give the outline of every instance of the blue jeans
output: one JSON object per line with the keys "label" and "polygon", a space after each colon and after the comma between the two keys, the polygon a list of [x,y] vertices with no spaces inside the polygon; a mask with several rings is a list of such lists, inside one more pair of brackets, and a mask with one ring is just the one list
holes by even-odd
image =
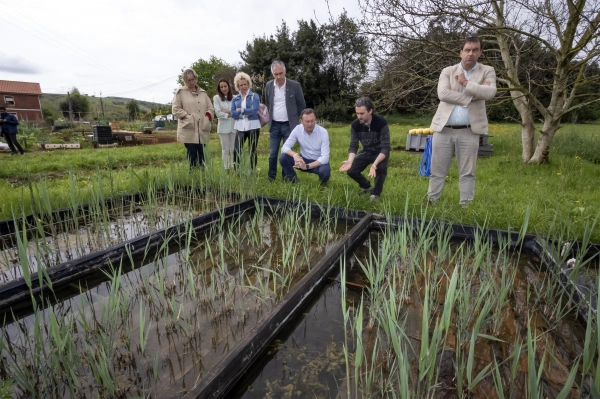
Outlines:
{"label": "blue jeans", "polygon": [[289,122],[285,122],[281,123],[272,120],[270,128],[270,143],[269,166],[268,177],[270,181],[275,181],[277,174],[277,160],[279,156],[280,150],[282,143],[285,143],[291,132]]}
{"label": "blue jeans", "polygon": [[[286,181],[294,182],[298,181],[295,170],[294,165],[295,163],[293,158],[285,153],[280,155],[280,161],[282,168],[283,180]],[[321,165],[315,168],[307,170],[297,169],[304,172],[317,174],[322,184],[326,183],[330,177],[330,165],[328,162],[327,164]],[[303,155],[302,158],[306,164],[314,162],[315,160],[306,159]]]}

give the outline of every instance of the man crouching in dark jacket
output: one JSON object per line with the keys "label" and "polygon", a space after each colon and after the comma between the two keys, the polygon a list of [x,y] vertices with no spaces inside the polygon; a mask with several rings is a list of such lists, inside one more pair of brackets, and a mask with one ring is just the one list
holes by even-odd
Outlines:
{"label": "man crouching in dark jacket", "polygon": [[[374,103],[367,97],[361,97],[356,101],[355,106],[357,118],[351,125],[351,137],[347,160],[342,162],[342,166],[338,171],[347,172],[348,176],[357,182],[364,194],[370,194],[370,201],[375,202],[379,199],[387,173],[387,169],[390,151],[390,135],[388,123],[383,117],[374,114]],[[369,180],[363,176],[362,171],[370,164],[368,178],[374,178],[375,184],[372,188]],[[362,146],[362,150],[357,155],[359,142]]]}
{"label": "man crouching in dark jacket", "polygon": [[24,150],[18,142],[16,137],[17,133],[17,128],[18,122],[17,118],[13,115],[6,112],[6,108],[4,106],[0,106],[0,126],[2,129],[2,133],[13,155],[17,155],[17,149],[21,155],[25,155]]}

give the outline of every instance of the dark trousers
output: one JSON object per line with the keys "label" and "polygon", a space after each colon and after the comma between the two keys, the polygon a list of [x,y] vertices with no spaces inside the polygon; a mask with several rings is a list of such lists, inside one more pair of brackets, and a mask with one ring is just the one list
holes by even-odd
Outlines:
{"label": "dark trousers", "polygon": [[289,122],[283,122],[271,121],[270,130],[270,142],[269,165],[268,177],[270,181],[274,181],[276,179],[277,171],[277,162],[279,155],[281,146],[287,139],[291,133]]}
{"label": "dark trousers", "polygon": [[[283,180],[286,181],[296,182],[298,180],[296,174],[295,170],[300,170],[304,172],[312,173],[317,174],[320,180],[323,184],[329,180],[330,176],[330,164],[328,163],[309,170],[297,169],[293,168],[295,163],[293,158],[285,153],[280,155],[280,163],[282,167]],[[302,156],[302,158],[306,164],[314,162],[316,160],[311,160],[306,158]]]}
{"label": "dark trousers", "polygon": [[236,168],[239,168],[240,162],[240,157],[243,150],[243,146],[247,139],[249,143],[248,146],[250,155],[250,159],[251,169],[255,169],[257,162],[257,149],[258,141],[260,133],[260,129],[253,129],[248,131],[238,131],[235,141],[234,160],[234,164]]}
{"label": "dark trousers", "polygon": [[[368,189],[372,187],[369,180],[362,175],[364,169],[375,161],[379,153],[373,154],[362,152],[357,154],[350,168],[347,172],[348,176],[357,182],[362,189]],[[382,162],[377,165],[376,170],[375,185],[370,194],[376,195],[380,195],[383,189],[384,182],[387,176],[388,156]]]}
{"label": "dark trousers", "polygon": [[204,166],[204,144],[184,143],[187,150],[187,157],[189,161],[191,167]]}
{"label": "dark trousers", "polygon": [[3,135],[12,153],[15,154],[17,153],[17,149],[22,155],[25,152],[19,143],[16,136],[16,133],[12,134],[7,133],[3,133]]}

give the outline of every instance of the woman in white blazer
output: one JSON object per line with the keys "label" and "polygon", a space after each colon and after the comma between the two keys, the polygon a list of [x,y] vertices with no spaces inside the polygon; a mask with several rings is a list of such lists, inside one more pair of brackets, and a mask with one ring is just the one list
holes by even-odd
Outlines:
{"label": "woman in white blazer", "polygon": [[225,79],[220,79],[217,86],[217,95],[215,95],[213,99],[215,114],[218,119],[218,123],[217,132],[220,138],[222,149],[222,153],[224,168],[228,171],[233,165],[233,156],[235,144],[236,132],[234,128],[235,121],[231,116],[231,102],[233,95],[229,82]]}

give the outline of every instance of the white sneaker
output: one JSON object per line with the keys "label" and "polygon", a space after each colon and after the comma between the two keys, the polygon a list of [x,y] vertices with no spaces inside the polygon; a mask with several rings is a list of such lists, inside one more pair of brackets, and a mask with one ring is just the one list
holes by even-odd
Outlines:
{"label": "white sneaker", "polygon": [[377,202],[379,198],[379,196],[377,195],[371,195],[370,198],[370,202],[373,203]]}

